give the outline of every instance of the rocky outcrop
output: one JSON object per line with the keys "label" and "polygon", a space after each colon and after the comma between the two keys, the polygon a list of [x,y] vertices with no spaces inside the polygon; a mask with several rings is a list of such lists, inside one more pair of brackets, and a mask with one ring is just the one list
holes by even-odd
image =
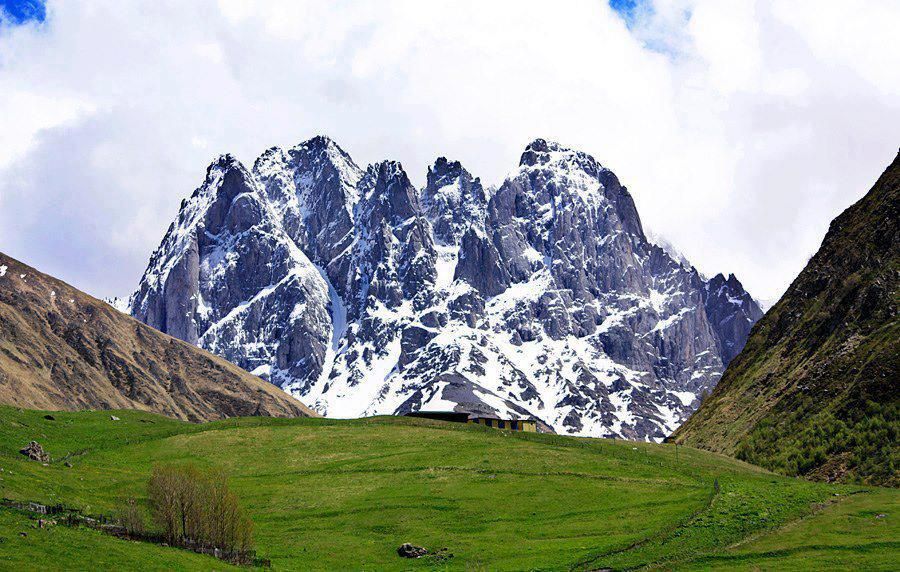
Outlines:
{"label": "rocky outcrop", "polygon": [[429,554],[428,550],[423,547],[413,545],[409,543],[403,543],[397,550],[398,556],[405,558],[420,558]]}
{"label": "rocky outcrop", "polygon": [[588,155],[539,138],[526,147],[519,165],[496,191],[489,191],[458,162],[440,158],[429,168],[426,185],[419,193],[399,163],[385,160],[361,170],[332,140],[320,136],[288,150],[271,148],[257,160],[251,173],[227,156],[212,165],[206,181],[187,203],[154,257],[130,305],[133,315],[219,354],[287,389],[329,416],[346,417],[427,409],[452,409],[504,416],[529,416],[560,432],[660,440],[699,404],[698,396],[713,386],[759,311],[736,280],[707,284],[699,274],[647,240],[631,196],[614,174]]}
{"label": "rocky outcrop", "polygon": [[764,316],[759,306],[745,290],[736,277],[731,273],[727,279],[719,273],[704,285],[703,292],[706,311],[717,338],[718,347],[724,363],[730,362],[743,348],[754,324]]}
{"label": "rocky outcrop", "polygon": [[148,325],[209,350],[256,374],[280,381],[308,382],[321,376],[330,335],[329,296],[327,282],[282,226],[255,177],[233,157],[225,155],[209,166],[205,181],[182,206],[177,218],[154,255],[130,306],[131,314]]}
{"label": "rocky outcrop", "polygon": [[364,173],[343,150],[327,137],[319,136],[287,150],[275,147],[268,150],[254,163],[253,172],[264,189],[264,194],[286,233],[315,264],[321,267],[340,295],[346,295],[347,277],[350,271],[350,248],[355,238],[353,209],[358,200],[358,183]]}
{"label": "rocky outcrop", "polygon": [[21,454],[26,456],[31,460],[43,463],[50,463],[50,455],[44,451],[43,447],[37,441],[31,441],[26,447],[20,450]]}
{"label": "rocky outcrop", "polygon": [[450,161],[441,156],[428,170],[426,184],[422,191],[422,202],[423,212],[433,226],[435,242],[449,246],[458,244],[462,234],[472,227],[483,230],[488,197],[479,179],[474,177],[457,161]]}

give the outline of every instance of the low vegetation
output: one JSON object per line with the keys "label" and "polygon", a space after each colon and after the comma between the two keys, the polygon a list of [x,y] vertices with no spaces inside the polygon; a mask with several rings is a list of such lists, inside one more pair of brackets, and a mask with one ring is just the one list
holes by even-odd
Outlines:
{"label": "low vegetation", "polygon": [[119,524],[129,536],[137,536],[142,535],[145,531],[144,514],[137,502],[132,496],[126,499],[125,504],[120,513],[118,520]]}
{"label": "low vegetation", "polygon": [[[825,480],[845,479],[851,482],[863,483],[869,481],[895,487],[899,485],[898,474],[900,467],[900,402],[878,403],[870,401],[836,416],[833,411],[821,409],[813,399],[807,399],[792,413],[787,412],[778,419],[768,418],[761,421],[738,447],[736,457],[753,464],[764,465],[779,472],[794,475],[814,475]],[[848,466],[855,469],[845,478]]]}
{"label": "low vegetation", "polygon": [[[154,522],[171,545],[198,545],[233,552],[251,550],[253,546],[252,535],[252,522],[239,506],[236,495],[229,489],[225,473],[220,470],[202,471],[192,464],[182,465],[158,465],[153,467],[148,486],[148,497]],[[134,507],[127,507],[126,514],[131,514],[130,522],[134,522]]]}
{"label": "low vegetation", "polygon": [[[77,507],[91,514],[128,513],[127,496],[144,515],[155,514],[149,482],[174,467],[182,473],[178,479],[202,482],[227,472],[229,489],[252,522],[255,549],[277,569],[331,569],[566,570],[656,568],[711,568],[761,562],[764,568],[803,568],[807,562],[826,562],[834,568],[889,569],[900,557],[896,528],[898,492],[894,490],[820,484],[778,476],[744,463],[691,448],[662,445],[515,433],[465,425],[396,418],[343,421],[320,419],[236,419],[205,424],[182,423],[145,413],[122,411],[112,423],[108,412],[54,413],[52,422],[40,412],[0,408],[0,496]],[[87,529],[39,528],[23,513],[0,508],[0,568],[96,568],[101,561],[105,567],[155,569],[226,569],[227,563],[180,549],[118,540]],[[842,526],[844,517],[833,516],[861,498],[869,504],[853,513],[858,529],[826,535],[825,528]],[[26,459],[17,450],[32,440],[38,440],[54,459],[47,465]],[[800,535],[783,532],[816,521],[824,527],[808,547]],[[403,560],[396,549],[407,542],[427,548],[434,556]],[[173,536],[194,529],[174,518]],[[162,521],[150,517],[146,528],[163,530]]]}

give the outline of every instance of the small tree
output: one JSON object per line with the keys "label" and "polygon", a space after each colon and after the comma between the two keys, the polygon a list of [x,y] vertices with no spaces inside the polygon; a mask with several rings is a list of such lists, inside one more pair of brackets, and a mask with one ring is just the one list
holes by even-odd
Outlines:
{"label": "small tree", "polygon": [[253,523],[240,507],[237,497],[228,487],[226,474],[219,470],[202,472],[192,465],[180,466],[154,467],[148,486],[148,490],[154,522],[160,527],[169,542],[191,542],[230,551],[246,551],[252,549]]}
{"label": "small tree", "polygon": [[180,522],[180,535],[182,539],[202,542],[203,538],[204,519],[202,513],[204,482],[204,476],[194,465],[190,464],[182,467],[178,467],[175,472],[175,492],[177,511]]}
{"label": "small tree", "polygon": [[119,522],[129,535],[134,535],[144,533],[144,515],[136,501],[132,496],[125,500],[125,504],[119,515]]}
{"label": "small tree", "polygon": [[179,538],[180,526],[180,519],[178,497],[178,470],[171,466],[153,466],[148,486],[148,494],[153,522],[160,528],[167,542],[173,543]]}
{"label": "small tree", "polygon": [[228,487],[226,474],[222,471],[213,471],[208,476],[205,490],[204,515],[204,520],[206,524],[205,538],[216,547],[231,551],[235,550],[244,551],[252,548],[252,522],[244,513],[239,505],[237,497]]}

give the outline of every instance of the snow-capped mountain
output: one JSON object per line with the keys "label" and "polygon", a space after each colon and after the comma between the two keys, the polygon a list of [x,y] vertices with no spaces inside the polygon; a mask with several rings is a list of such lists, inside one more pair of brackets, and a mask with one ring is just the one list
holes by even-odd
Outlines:
{"label": "snow-capped mountain", "polygon": [[130,313],[148,324],[214,352],[286,389],[326,416],[344,417],[451,409],[515,417],[532,416],[561,433],[659,440],[673,430],[699,405],[699,396],[716,384],[725,365],[741,348],[761,311],[734,276],[706,280],[684,261],[677,261],[646,238],[632,198],[613,173],[586,154],[539,139],[528,145],[518,166],[497,190],[487,189],[458,162],[440,158],[428,170],[426,187],[417,191],[398,162],[386,161],[361,169],[330,138],[317,137],[290,149],[269,148],[249,170],[228,155],[210,165],[205,182],[185,201],[130,301]]}

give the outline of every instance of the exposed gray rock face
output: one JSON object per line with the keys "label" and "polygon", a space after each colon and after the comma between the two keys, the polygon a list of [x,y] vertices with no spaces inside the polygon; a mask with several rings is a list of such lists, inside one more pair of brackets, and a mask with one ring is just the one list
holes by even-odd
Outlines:
{"label": "exposed gray rock face", "polygon": [[275,147],[268,150],[255,162],[253,171],[265,190],[265,195],[285,231],[302,251],[316,264],[325,270],[327,276],[340,294],[344,296],[350,270],[350,247],[355,237],[354,228],[353,209],[359,198],[357,186],[364,172],[330,138],[319,136],[287,150]]}
{"label": "exposed gray rock face", "polygon": [[[634,438],[662,438],[668,426],[677,425],[697,405],[695,396],[715,383],[723,368],[715,333],[706,315],[702,280],[695,271],[685,269],[645,238],[632,198],[615,176],[588,155],[537,139],[524,151],[519,168],[492,197],[487,210],[486,234],[478,240],[467,233],[460,256],[459,275],[498,307],[503,299],[503,310],[494,314],[495,330],[509,333],[512,359],[524,371],[558,381],[557,391],[540,405],[558,410],[551,424],[576,433],[602,434],[613,427],[616,434]],[[491,271],[494,251],[506,273]],[[570,368],[570,376],[559,375]]]}
{"label": "exposed gray rock face", "polygon": [[422,191],[422,205],[424,214],[432,223],[435,241],[442,245],[456,245],[465,231],[471,226],[483,229],[488,196],[479,179],[474,177],[457,161],[449,161],[441,156],[428,171],[426,185]]}
{"label": "exposed gray rock face", "polygon": [[420,209],[417,192],[398,162],[386,161],[369,167],[360,182],[360,202],[356,205],[357,237],[352,256],[354,270],[350,282],[350,290],[353,294],[350,319],[357,319],[380,303],[389,309],[395,309],[408,300],[415,306],[422,308],[430,301],[436,279],[436,257],[431,228]]}
{"label": "exposed gray rock face", "polygon": [[429,170],[425,188],[419,194],[398,162],[385,161],[361,170],[333,141],[320,136],[288,150],[271,148],[256,161],[252,174],[228,156],[211,165],[206,181],[182,207],[131,301],[131,314],[156,327],[211,350],[271,380],[331,417],[452,409],[503,416],[534,417],[556,431],[582,435],[612,435],[637,439],[660,439],[673,430],[699,403],[698,396],[716,383],[725,364],[738,352],[760,310],[735,278],[718,276],[708,283],[692,268],[646,239],[631,196],[614,175],[588,155],[539,139],[528,145],[517,168],[495,192],[489,192],[458,163],[439,158]]}
{"label": "exposed gray rock face", "polygon": [[743,349],[752,327],[763,315],[761,308],[745,290],[739,280],[732,273],[726,278],[720,273],[711,279],[704,285],[703,292],[707,314],[717,337],[718,347],[724,363],[728,363]]}
{"label": "exposed gray rock face", "polygon": [[460,254],[455,269],[454,278],[463,280],[474,286],[479,293],[486,297],[491,297],[504,291],[511,282],[511,278],[500,258],[500,254],[492,241],[487,238],[484,233],[472,225],[463,235],[460,242]]}
{"label": "exposed gray rock face", "polygon": [[234,158],[226,155],[221,157],[208,168],[205,181],[182,206],[180,211],[154,255],[130,304],[131,314],[149,325],[213,352],[252,372],[282,383],[315,379],[321,374],[330,332],[328,285],[313,265],[287,234],[263,195],[259,184],[250,172]]}

